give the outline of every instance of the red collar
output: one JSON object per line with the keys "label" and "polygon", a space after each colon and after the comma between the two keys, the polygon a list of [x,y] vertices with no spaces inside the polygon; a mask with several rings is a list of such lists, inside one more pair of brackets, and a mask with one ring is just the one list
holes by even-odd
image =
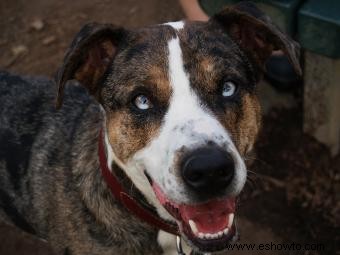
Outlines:
{"label": "red collar", "polygon": [[162,219],[154,212],[145,208],[140,204],[132,197],[127,193],[126,193],[124,189],[107,165],[107,160],[105,151],[104,142],[103,132],[104,131],[100,130],[98,147],[98,151],[101,171],[104,178],[114,197],[126,208],[133,214],[138,218],[152,226],[156,228],[175,235],[179,235],[179,231],[177,225],[169,223]]}

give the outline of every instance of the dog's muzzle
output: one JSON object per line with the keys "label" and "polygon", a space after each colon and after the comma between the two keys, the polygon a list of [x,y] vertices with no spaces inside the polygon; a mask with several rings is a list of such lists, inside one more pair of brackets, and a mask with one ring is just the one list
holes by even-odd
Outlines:
{"label": "dog's muzzle", "polygon": [[163,206],[176,220],[182,236],[194,247],[198,248],[202,252],[222,251],[230,242],[234,242],[237,238],[237,232],[234,217],[236,206],[236,197],[228,193],[228,189],[232,184],[235,174],[235,163],[233,157],[227,151],[216,145],[206,145],[206,146],[193,149],[184,153],[179,162],[180,177],[186,187],[189,196],[193,198],[194,203],[183,203],[174,201],[162,190],[161,186],[154,182],[150,178],[150,182],[159,201]]}

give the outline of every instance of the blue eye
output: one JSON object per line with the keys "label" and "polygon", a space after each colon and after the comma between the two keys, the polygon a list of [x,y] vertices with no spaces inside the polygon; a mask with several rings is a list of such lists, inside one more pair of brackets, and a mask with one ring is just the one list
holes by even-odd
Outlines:
{"label": "blue eye", "polygon": [[134,100],[134,104],[138,109],[143,110],[147,110],[151,108],[152,108],[153,105],[152,104],[149,98],[146,96],[142,94],[140,95],[138,95]]}
{"label": "blue eye", "polygon": [[228,81],[223,84],[222,92],[222,96],[225,97],[230,97],[234,95],[236,91],[237,86],[236,85],[235,83],[231,81]]}

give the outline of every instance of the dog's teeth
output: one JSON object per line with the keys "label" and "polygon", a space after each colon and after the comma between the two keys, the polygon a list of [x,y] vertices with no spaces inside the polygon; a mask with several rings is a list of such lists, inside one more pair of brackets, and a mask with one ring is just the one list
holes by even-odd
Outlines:
{"label": "dog's teeth", "polygon": [[229,229],[227,228],[222,231],[220,231],[216,233],[209,233],[205,234],[201,232],[199,232],[195,235],[199,238],[202,239],[216,239],[220,238],[224,235],[227,235],[229,233]]}
{"label": "dog's teeth", "polygon": [[228,216],[228,228],[230,229],[232,225],[234,217],[234,213],[230,213]]}
{"label": "dog's teeth", "polygon": [[194,221],[193,220],[189,220],[189,224],[192,232],[195,234],[199,233],[198,232],[197,227]]}
{"label": "dog's teeth", "polygon": [[220,238],[224,235],[228,235],[229,231],[229,228],[226,228],[222,231],[220,231],[216,233],[209,233],[205,234],[201,232],[199,232],[195,235],[199,238],[202,239],[215,239]]}

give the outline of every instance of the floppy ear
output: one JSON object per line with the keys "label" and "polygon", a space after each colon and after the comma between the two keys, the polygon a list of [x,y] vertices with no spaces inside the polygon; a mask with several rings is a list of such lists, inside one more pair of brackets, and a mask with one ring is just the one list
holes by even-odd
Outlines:
{"label": "floppy ear", "polygon": [[76,79],[88,89],[89,93],[97,97],[98,99],[102,79],[109,66],[112,62],[118,50],[119,45],[125,33],[124,29],[107,24],[90,23],[83,27],[73,40],[70,47],[65,56],[62,67],[57,71],[56,80],[58,91],[56,101],[56,108],[59,109],[62,105],[65,83],[69,80]]}
{"label": "floppy ear", "polygon": [[273,50],[282,50],[287,56],[298,75],[301,75],[302,73],[299,61],[300,51],[300,45],[294,41],[282,32],[276,27],[268,16],[261,11],[252,3],[243,1],[236,5],[226,8],[212,17],[211,22],[215,22],[219,23],[246,54],[254,65],[256,71],[263,71],[266,61],[270,56]]}

